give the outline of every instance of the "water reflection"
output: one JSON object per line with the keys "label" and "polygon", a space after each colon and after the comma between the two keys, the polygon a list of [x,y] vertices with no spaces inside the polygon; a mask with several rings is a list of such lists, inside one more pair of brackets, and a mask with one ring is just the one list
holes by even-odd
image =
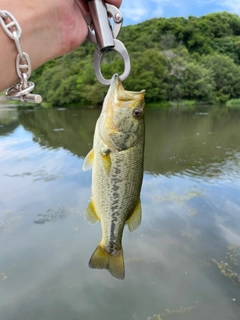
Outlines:
{"label": "water reflection", "polygon": [[[173,112],[172,110],[148,111],[146,115],[146,123],[147,131],[145,151],[145,170],[150,173],[167,175],[176,174],[186,174],[190,176],[195,176],[213,178],[217,176],[223,177],[226,171],[231,170],[233,176],[238,175],[240,146],[239,115],[238,110],[223,108],[202,108],[197,110],[177,111]],[[96,110],[67,110],[63,111],[38,109],[33,113],[20,113],[19,120],[26,130],[29,130],[34,133],[34,138],[40,145],[55,148],[62,147],[81,157],[84,157],[92,143],[95,124],[100,111]]]}
{"label": "water reflection", "polygon": [[[126,263],[126,279],[122,282],[116,281],[105,272],[88,270],[87,262],[101,235],[101,228],[91,227],[85,222],[83,216],[90,195],[91,173],[82,172],[83,157],[91,147],[94,127],[99,110],[48,110],[20,111],[16,128],[0,137],[0,252],[0,318],[6,320],[49,319],[110,319],[129,320],[182,319],[238,320],[240,312],[240,285],[229,273],[240,274],[240,262],[238,254],[240,245],[239,149],[240,133],[239,129],[240,111],[214,108],[208,109],[152,111],[146,113],[146,132],[145,173],[141,197],[143,210],[143,219],[140,228],[133,234],[125,231],[123,243]],[[182,305],[184,313],[179,312]]]}
{"label": "water reflection", "polygon": [[[239,153],[240,147],[238,142],[240,137],[239,124],[239,119],[235,111],[222,108],[200,108],[196,111],[168,112],[170,111],[160,112],[156,111],[148,114],[146,126],[151,129],[146,136],[146,170],[152,173],[159,173],[167,175],[183,173],[192,176],[206,177],[210,178],[224,175],[226,164],[234,173],[239,165]],[[229,166],[227,162],[232,162]]]}
{"label": "water reflection", "polygon": [[78,156],[83,157],[88,153],[89,149],[92,145],[94,130],[96,121],[100,112],[97,110],[68,110],[62,109],[58,110],[54,109],[46,110],[40,108],[31,113],[23,111],[19,113],[19,121],[27,131],[31,131],[34,135],[34,140],[44,147],[57,148],[63,148]]}
{"label": "water reflection", "polygon": [[19,124],[18,123],[18,116],[16,108],[12,108],[9,106],[8,108],[0,105],[0,136],[4,136],[9,134],[13,132],[16,129]]}

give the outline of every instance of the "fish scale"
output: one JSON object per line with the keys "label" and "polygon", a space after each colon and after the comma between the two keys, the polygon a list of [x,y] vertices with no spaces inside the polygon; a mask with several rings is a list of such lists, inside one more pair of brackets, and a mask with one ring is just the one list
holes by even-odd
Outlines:
{"label": "fish scale", "polygon": [[[142,181],[143,163],[142,157],[143,147],[143,143],[139,143],[138,145],[130,149],[119,152],[110,153],[111,165],[110,173],[107,173],[102,163],[100,152],[97,152],[97,146],[95,151],[96,161],[96,166],[93,167],[93,180],[96,176],[96,183],[93,184],[92,191],[95,201],[94,202],[96,207],[99,208],[98,215],[100,215],[104,239],[104,243],[108,243],[110,240],[110,232],[112,224],[116,224],[112,219],[116,217],[118,227],[114,236],[118,241],[118,245],[120,245],[121,237],[124,226],[136,205],[139,198],[140,190]],[[120,172],[117,175],[116,172]]]}

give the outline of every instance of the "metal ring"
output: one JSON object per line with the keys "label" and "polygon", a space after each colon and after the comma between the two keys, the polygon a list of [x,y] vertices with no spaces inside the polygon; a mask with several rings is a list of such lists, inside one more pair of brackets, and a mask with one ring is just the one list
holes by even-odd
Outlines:
{"label": "metal ring", "polygon": [[[125,80],[128,76],[130,72],[131,67],[130,64],[130,58],[129,56],[126,48],[122,42],[114,38],[114,42],[115,46],[111,49],[119,53],[122,58],[124,62],[124,70],[123,74],[118,77],[121,81]],[[102,74],[100,66],[102,57],[105,54],[98,49],[96,49],[94,53],[94,68],[95,74],[99,82],[105,85],[110,85],[111,83],[111,79],[105,79]]]}

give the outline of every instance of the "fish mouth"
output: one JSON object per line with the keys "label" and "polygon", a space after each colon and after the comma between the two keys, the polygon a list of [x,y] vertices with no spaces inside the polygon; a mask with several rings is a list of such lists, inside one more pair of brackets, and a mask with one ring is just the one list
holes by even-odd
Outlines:
{"label": "fish mouth", "polygon": [[119,75],[118,74],[114,74],[112,77],[109,89],[110,92],[115,92],[116,94],[119,90],[119,85],[123,86],[122,85],[121,82],[119,78]]}
{"label": "fish mouth", "polygon": [[114,74],[112,77],[111,82],[109,89],[109,94],[113,93],[116,98],[120,101],[142,100],[144,99],[145,91],[146,90],[142,90],[138,92],[133,91],[129,91],[125,90],[120,79],[118,74]]}
{"label": "fish mouth", "polygon": [[113,85],[115,89],[116,88],[117,88],[119,84],[120,81],[119,76],[118,74],[114,74],[112,77],[110,87],[110,89]]}

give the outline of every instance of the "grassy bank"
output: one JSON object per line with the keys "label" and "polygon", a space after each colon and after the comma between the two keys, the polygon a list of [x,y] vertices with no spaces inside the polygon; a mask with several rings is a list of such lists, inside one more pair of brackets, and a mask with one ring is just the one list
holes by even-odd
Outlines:
{"label": "grassy bank", "polygon": [[177,106],[196,106],[199,104],[194,100],[182,100],[180,101],[161,101],[157,102],[147,103],[147,107],[150,108],[157,108]]}
{"label": "grassy bank", "polygon": [[232,108],[240,108],[240,99],[231,99],[226,102],[226,106]]}

